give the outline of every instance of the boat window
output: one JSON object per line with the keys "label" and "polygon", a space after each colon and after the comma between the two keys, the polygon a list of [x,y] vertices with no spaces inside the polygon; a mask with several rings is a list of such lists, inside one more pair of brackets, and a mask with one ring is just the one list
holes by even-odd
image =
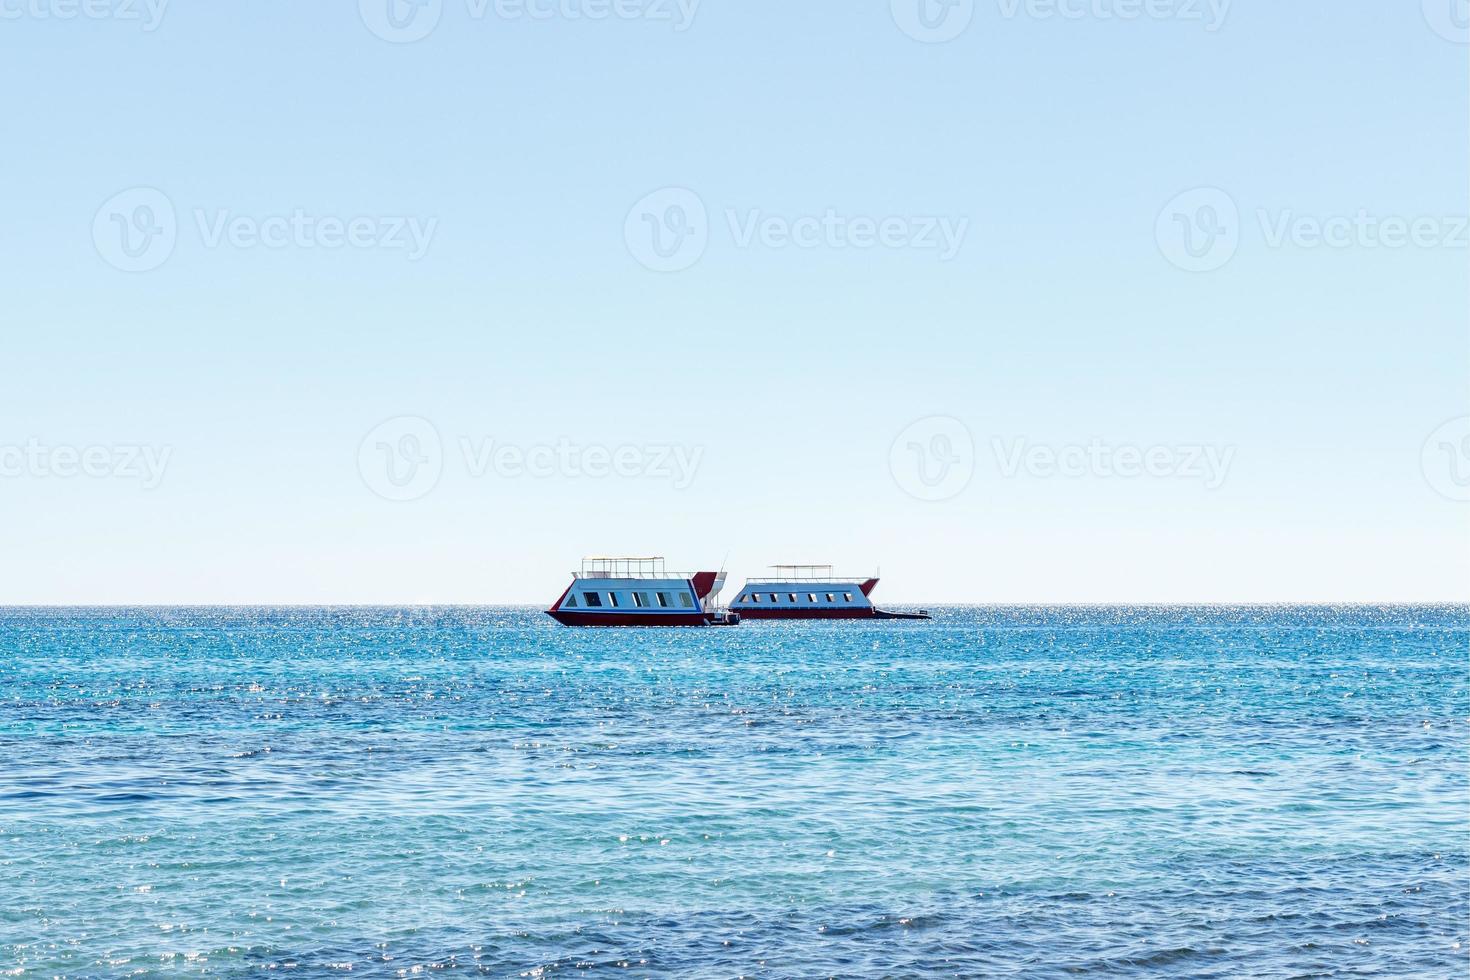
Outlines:
{"label": "boat window", "polygon": [[679,595],[681,607],[687,608],[691,608],[693,604],[690,595],[687,593],[680,593]]}
{"label": "boat window", "polygon": [[759,593],[752,593],[746,596],[746,601],[749,602],[759,603],[761,600]]}
{"label": "boat window", "polygon": [[574,608],[578,605],[576,597],[574,594],[569,594],[566,599],[563,605],[566,608]]}
{"label": "boat window", "polygon": [[816,603],[817,601],[816,595],[812,593],[808,593],[808,599],[810,603]]}
{"label": "boat window", "polygon": [[584,592],[583,596],[587,607],[601,607],[602,603],[599,594],[595,592]]}
{"label": "boat window", "polygon": [[835,601],[834,593],[826,593],[826,602],[831,603]]}
{"label": "boat window", "polygon": [[657,593],[658,603],[661,608],[667,608],[670,604],[670,593],[660,592]]}
{"label": "boat window", "polygon": [[844,595],[844,602],[852,602],[852,593],[846,592]]}
{"label": "boat window", "polygon": [[778,595],[772,592],[769,596],[771,603],[778,603]]}
{"label": "boat window", "polygon": [[798,601],[795,593],[788,593],[788,597],[790,602],[794,604]]}
{"label": "boat window", "polygon": [[619,606],[618,598],[616,592],[608,592],[611,607],[616,608]]}
{"label": "boat window", "polygon": [[646,608],[651,606],[651,602],[648,593],[643,593],[635,592],[633,595],[635,606],[639,608]]}

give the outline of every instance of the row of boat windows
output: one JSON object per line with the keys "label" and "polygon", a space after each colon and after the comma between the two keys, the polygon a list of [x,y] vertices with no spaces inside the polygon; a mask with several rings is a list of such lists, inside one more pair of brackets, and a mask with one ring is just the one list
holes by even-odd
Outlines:
{"label": "row of boat windows", "polygon": [[[693,608],[693,602],[690,594],[686,592],[673,593],[667,592],[632,592],[623,594],[631,603],[631,608],[671,608],[675,607],[687,609]],[[617,592],[602,592],[586,591],[581,594],[586,607],[591,608],[624,608]],[[570,594],[564,604],[564,608],[576,608],[578,603],[576,594]]]}
{"label": "row of boat windows", "polygon": [[[779,593],[748,593],[740,601],[746,604],[756,604],[768,601],[772,604],[779,604],[781,600]],[[805,593],[806,601],[811,604],[819,603],[818,593]],[[791,604],[796,604],[800,601],[797,593],[786,593],[786,600]],[[849,603],[853,602],[853,595],[850,591],[841,593],[843,602]],[[825,599],[828,604],[837,602],[836,593],[825,593]]]}

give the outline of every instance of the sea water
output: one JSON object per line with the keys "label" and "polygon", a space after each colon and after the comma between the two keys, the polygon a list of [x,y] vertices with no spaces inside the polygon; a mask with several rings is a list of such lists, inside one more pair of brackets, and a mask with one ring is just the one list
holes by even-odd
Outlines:
{"label": "sea water", "polygon": [[1470,611],[1463,607],[1259,608],[945,608],[929,623],[749,623],[733,629],[571,630],[530,609],[0,609],[0,974],[24,976],[485,973],[490,975],[771,976],[1465,976],[1470,967]]}

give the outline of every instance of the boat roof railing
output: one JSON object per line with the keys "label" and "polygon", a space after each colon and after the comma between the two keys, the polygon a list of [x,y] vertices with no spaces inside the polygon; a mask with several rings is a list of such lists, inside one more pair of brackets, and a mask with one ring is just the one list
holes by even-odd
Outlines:
{"label": "boat roof railing", "polygon": [[797,565],[777,565],[769,566],[772,571],[771,575],[749,578],[747,582],[768,582],[772,583],[803,582],[860,583],[867,581],[871,576],[834,576],[832,565],[820,565],[801,564]]}
{"label": "boat roof railing", "polygon": [[660,556],[650,557],[612,557],[589,557],[582,560],[579,578],[598,578],[627,579],[650,578],[687,579],[689,575],[682,573],[671,573],[666,571],[664,558]]}

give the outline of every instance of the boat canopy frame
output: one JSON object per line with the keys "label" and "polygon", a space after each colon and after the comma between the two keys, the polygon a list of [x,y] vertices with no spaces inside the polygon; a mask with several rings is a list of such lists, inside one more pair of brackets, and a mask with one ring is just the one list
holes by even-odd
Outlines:
{"label": "boat canopy frame", "polygon": [[833,566],[829,564],[784,564],[768,566],[773,571],[772,575],[748,579],[746,583],[794,583],[803,582],[864,583],[875,576],[837,576],[833,574]]}
{"label": "boat canopy frame", "polygon": [[661,556],[644,557],[599,556],[583,558],[580,573],[575,573],[578,579],[669,579],[673,580],[688,579],[689,575],[682,573],[669,573],[665,567],[665,558]]}

